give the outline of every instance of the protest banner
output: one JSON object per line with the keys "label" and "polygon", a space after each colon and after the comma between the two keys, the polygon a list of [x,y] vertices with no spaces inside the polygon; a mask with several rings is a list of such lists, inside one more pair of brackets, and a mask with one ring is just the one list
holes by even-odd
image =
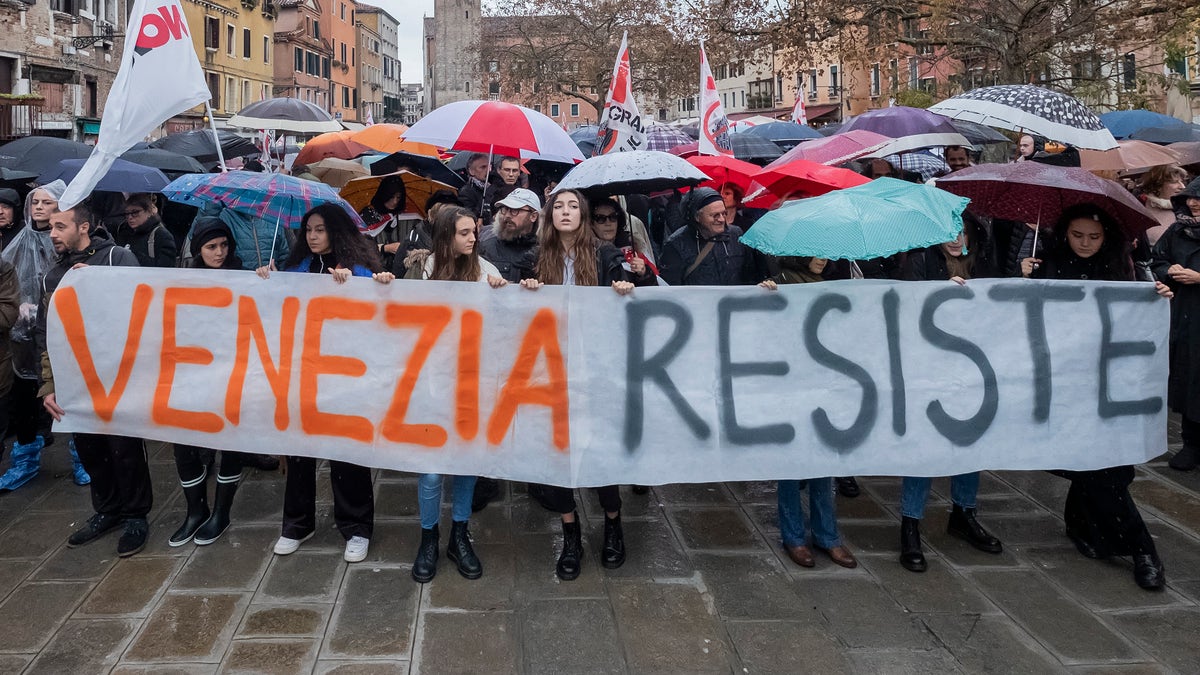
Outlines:
{"label": "protest banner", "polygon": [[640,112],[632,93],[630,62],[626,31],[623,35],[606,99],[604,110],[601,114],[594,155],[598,156],[613,151],[634,151],[642,148],[646,142],[646,133]]}
{"label": "protest banner", "polygon": [[483,475],[563,485],[649,484],[854,475],[948,475],[983,469],[1085,469],[1144,462],[1165,449],[1168,302],[1156,296],[1153,284],[977,279],[967,283],[847,281],[762,288],[638,288],[627,298],[602,288],[545,287],[537,291],[464,283],[351,280],[341,287],[323,275],[275,273],[268,281],[243,272],[93,267],[69,272],[52,299],[48,337],[59,402],[67,412],[58,430],[128,435],[230,450],[324,457],[404,471]]}

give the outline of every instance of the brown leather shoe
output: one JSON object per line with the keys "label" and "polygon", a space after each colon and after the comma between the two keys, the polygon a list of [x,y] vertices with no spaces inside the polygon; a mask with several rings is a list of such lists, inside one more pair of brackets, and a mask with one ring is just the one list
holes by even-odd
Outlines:
{"label": "brown leather shoe", "polygon": [[836,546],[829,549],[825,549],[820,547],[813,547],[828,555],[833,562],[840,566],[851,569],[856,568],[858,564],[856,559],[849,549],[845,546]]}
{"label": "brown leather shoe", "polygon": [[815,564],[812,552],[805,546],[797,546],[793,547],[786,547],[787,554],[793,562],[802,567],[809,568],[813,568]]}

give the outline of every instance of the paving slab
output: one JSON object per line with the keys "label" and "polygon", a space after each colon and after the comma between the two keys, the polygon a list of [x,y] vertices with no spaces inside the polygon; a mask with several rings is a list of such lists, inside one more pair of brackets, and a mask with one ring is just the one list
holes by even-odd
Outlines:
{"label": "paving slab", "polygon": [[315,664],[319,638],[309,640],[235,640],[221,667],[222,673],[251,673],[269,675],[289,675],[309,672]]}
{"label": "paving slab", "polygon": [[260,524],[247,524],[235,523],[212,545],[196,547],[187,564],[172,583],[172,590],[253,590],[257,588],[266,567],[273,557],[270,552],[278,536],[278,527]]}
{"label": "paving slab", "polygon": [[248,597],[242,594],[209,592],[203,594],[169,593],[149,617],[143,629],[125,655],[125,660],[133,662],[178,662],[219,663],[248,603]]}
{"label": "paving slab", "polygon": [[1059,661],[1006,616],[984,616],[965,614],[928,614],[922,616],[922,621],[967,672],[992,674],[1035,675],[1058,673],[1063,669]]}
{"label": "paving slab", "polygon": [[333,604],[299,604],[292,603],[285,605],[262,605],[250,604],[236,637],[285,637],[322,636],[333,608]]}
{"label": "paving slab", "polygon": [[[0,532],[0,540],[4,541],[4,546],[0,547],[0,559],[41,559],[64,544],[68,535],[83,524],[92,514],[84,511],[76,518],[66,517],[58,513],[29,513],[11,521],[9,525]],[[106,547],[115,552],[117,538],[114,534],[95,541],[92,546]],[[14,494],[21,495],[25,488]],[[11,496],[4,496],[6,501]]]}
{"label": "paving slab", "polygon": [[218,664],[180,663],[167,664],[142,665],[136,664],[122,664],[112,670],[110,675],[212,675],[218,671]]}
{"label": "paving slab", "polygon": [[1194,528],[1200,521],[1200,498],[1159,481],[1142,479],[1136,480],[1129,488],[1139,506],[1146,507],[1177,524],[1191,524]]}
{"label": "paving slab", "polygon": [[841,645],[821,627],[810,622],[778,621],[761,622],[755,621],[729,621],[726,626],[741,667],[735,668],[735,672],[789,675],[808,672],[842,673],[851,671],[851,663]]}
{"label": "paving slab", "polygon": [[79,615],[123,615],[144,616],[148,614],[154,601],[166,587],[170,578],[181,566],[183,561],[177,558],[137,557],[121,560],[94,589],[80,609]]}
{"label": "paving slab", "polygon": [[850,649],[882,649],[927,650],[933,648],[932,636],[914,615],[906,611],[889,596],[886,591],[869,578],[861,575],[852,578],[825,575],[798,578],[794,583],[794,589],[804,603],[820,612],[827,622],[827,630]]}
{"label": "paving slab", "polygon": [[783,570],[778,559],[768,554],[740,555],[694,554],[693,561],[704,586],[713,597],[716,609],[723,620],[819,620],[819,615],[801,603],[788,576]]}
{"label": "paving slab", "polygon": [[685,547],[694,550],[716,550],[745,549],[762,545],[763,539],[749,523],[740,509],[732,508],[676,508],[670,510],[670,516]]}
{"label": "paving slab", "polygon": [[426,585],[430,609],[456,609],[480,611],[508,610],[512,608],[516,571],[513,548],[510,544],[489,545],[475,545],[474,548],[483,568],[483,576],[475,580],[467,580],[457,570],[456,564],[445,556],[444,547],[439,552],[439,561],[437,575],[433,581]]}
{"label": "paving slab", "polygon": [[270,565],[254,599],[258,603],[280,603],[293,602],[332,603],[336,598],[347,564],[340,553],[324,551],[300,551],[286,556],[272,556]]}
{"label": "paving slab", "polygon": [[505,673],[519,671],[519,638],[514,615],[509,612],[426,612],[423,617],[419,648],[420,659],[414,671],[421,673],[473,674],[487,672]]}
{"label": "paving slab", "polygon": [[1094,609],[1103,611],[1172,606],[1190,602],[1171,592],[1149,592],[1137,586],[1133,578],[1131,563],[1126,559],[1093,560],[1083,557],[1072,547],[1068,549],[1032,549],[1028,555],[1034,562],[1034,566],[1073,596]]}
{"label": "paving slab", "polygon": [[44,560],[34,573],[31,579],[39,581],[65,580],[70,581],[95,581],[105,576],[116,563],[118,559],[115,543],[116,538],[96,541],[91,545],[74,548],[60,547]]}
{"label": "paving slab", "polygon": [[514,601],[521,602],[549,598],[600,598],[606,595],[604,583],[606,571],[599,564],[597,555],[601,541],[584,533],[583,540],[582,570],[579,577],[572,581],[562,581],[555,574],[557,561],[562,549],[562,536],[557,534],[530,534],[514,536],[514,568],[520,572],[514,578]]}
{"label": "paving slab", "polygon": [[412,631],[416,613],[419,585],[412,581],[410,571],[398,568],[359,567],[349,568],[321,653],[322,658],[350,656],[363,657],[407,658],[411,651]]}
{"label": "paving slab", "polygon": [[731,647],[726,645],[724,633],[716,617],[709,614],[706,601],[697,587],[685,584],[630,581],[613,581],[610,585],[613,607],[619,625],[629,671],[635,673],[728,673],[731,668]]}
{"label": "paving slab", "polygon": [[1112,616],[1112,622],[1126,635],[1132,638],[1161,663],[1182,673],[1195,672],[1200,668],[1200,650],[1197,643],[1200,632],[1200,608],[1188,607],[1121,613]]}
{"label": "paving slab", "polygon": [[[619,569],[603,569],[603,576],[610,578],[651,578],[656,579],[681,577],[692,577],[693,567],[666,521],[661,518],[654,520],[623,520],[622,525],[627,554],[626,561]],[[589,524],[589,541],[603,543],[603,523],[594,521]]]}
{"label": "paving slab", "polygon": [[26,672],[27,675],[58,675],[64,673],[95,673],[104,672],[115,665],[124,647],[133,636],[138,627],[139,621],[127,619],[68,620],[58,631]]}
{"label": "paving slab", "polygon": [[883,589],[891,595],[895,601],[910,612],[934,612],[964,614],[998,613],[998,609],[973,587],[972,582],[947,566],[940,564],[930,565],[925,573],[914,573],[902,567],[894,556],[860,556],[860,564],[867,569]]}
{"label": "paving slab", "polygon": [[891,675],[908,675],[959,674],[967,672],[946,649],[935,648],[921,651],[900,649],[884,650],[854,650],[849,652],[848,657],[857,672],[868,673],[887,673]]}
{"label": "paving slab", "polygon": [[230,512],[232,523],[257,522],[279,524],[282,520],[282,513],[284,496],[285,478],[279,474],[272,474],[268,477],[257,476],[251,480],[244,480],[239,489]]}
{"label": "paving slab", "polygon": [[625,667],[618,630],[612,608],[606,600],[594,599],[573,600],[544,600],[531,602],[523,607],[516,620],[520,630],[524,657],[523,671],[531,675],[569,673],[624,673]]}
{"label": "paving slab", "polygon": [[731,493],[723,483],[697,483],[693,484],[674,484],[654,486],[653,491],[660,502],[676,505],[732,506],[735,502]]}
{"label": "paving slab", "polygon": [[413,518],[419,515],[417,484],[416,479],[388,480],[378,481],[375,485],[375,504],[377,520],[401,517]]}
{"label": "paving slab", "polygon": [[360,661],[344,661],[322,660],[317,662],[313,675],[396,675],[410,673],[410,664],[406,661],[384,661],[380,660]]}
{"label": "paving slab", "polygon": [[56,630],[73,611],[93,586],[87,582],[51,582],[37,583],[27,582],[12,592],[0,607],[0,625],[3,629],[3,637],[0,641],[0,652],[34,652],[40,650],[49,641]]}
{"label": "paving slab", "polygon": [[11,591],[24,581],[39,563],[33,560],[0,560],[0,600],[4,599]]}

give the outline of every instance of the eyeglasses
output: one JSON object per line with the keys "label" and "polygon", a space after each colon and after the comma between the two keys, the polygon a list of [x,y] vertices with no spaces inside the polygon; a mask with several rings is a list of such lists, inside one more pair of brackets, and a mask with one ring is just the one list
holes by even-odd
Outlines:
{"label": "eyeglasses", "polygon": [[613,213],[611,214],[597,214],[593,215],[592,220],[596,223],[600,223],[611,222],[615,223],[618,222],[618,218],[617,214]]}
{"label": "eyeglasses", "polygon": [[132,209],[124,212],[124,217],[128,218],[132,218],[137,217],[144,213],[144,209]]}

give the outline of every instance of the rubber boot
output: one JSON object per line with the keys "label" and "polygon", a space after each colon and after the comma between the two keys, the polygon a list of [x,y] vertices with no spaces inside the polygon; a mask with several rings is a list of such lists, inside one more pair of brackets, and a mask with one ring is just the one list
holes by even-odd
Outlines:
{"label": "rubber boot", "polygon": [[187,512],[184,522],[168,540],[168,544],[172,547],[182,546],[192,540],[197,530],[208,520],[210,513],[207,501],[207,472],[205,469],[199,478],[186,482],[181,482],[187,506]]}
{"label": "rubber boot", "polygon": [[216,541],[226,530],[230,523],[230,513],[234,497],[243,474],[231,477],[225,477],[218,475],[212,514],[195,533],[194,542],[198,545],[207,545]]}
{"label": "rubber boot", "polygon": [[91,480],[90,476],[83,466],[76,450],[73,436],[69,442],[69,453],[73,462],[73,481],[76,486],[86,486],[90,484]]}
{"label": "rubber boot", "polygon": [[15,490],[26,484],[36,477],[40,469],[40,460],[44,442],[42,437],[38,435],[32,443],[22,445],[14,442],[12,447],[10,468],[0,479],[0,491],[10,491]]}
{"label": "rubber boot", "polygon": [[447,549],[447,558],[456,563],[458,571],[464,578],[473,580],[481,577],[483,572],[481,564],[473,549],[469,536],[468,522],[453,522]]}
{"label": "rubber boot", "polygon": [[626,553],[620,516],[619,514],[614,518],[605,517],[603,545],[601,556],[602,566],[608,569],[615,569],[621,567],[625,561]]}
{"label": "rubber boot", "polygon": [[563,549],[557,564],[556,573],[559,578],[566,581],[574,580],[579,576],[581,569],[582,547],[580,522],[579,524],[577,511],[574,522],[562,522],[563,536]]}
{"label": "rubber boot", "polygon": [[421,541],[417,555],[412,568],[412,578],[419,583],[426,583],[432,580],[436,574],[436,568],[438,557],[439,530],[437,525],[430,529],[421,529]]}
{"label": "rubber boot", "polygon": [[914,572],[925,572],[927,568],[927,563],[922,550],[919,528],[920,520],[903,516],[901,531],[901,550],[900,561],[903,567]]}

